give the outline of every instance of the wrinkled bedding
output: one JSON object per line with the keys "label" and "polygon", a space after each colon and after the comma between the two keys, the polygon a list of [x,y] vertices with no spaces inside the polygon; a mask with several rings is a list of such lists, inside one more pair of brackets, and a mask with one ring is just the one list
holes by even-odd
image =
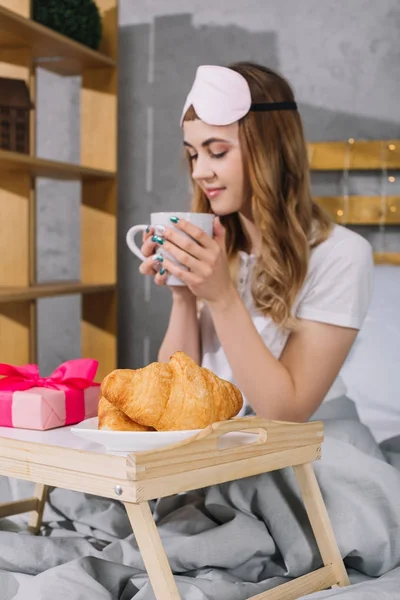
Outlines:
{"label": "wrinkled bedding", "polygon": [[[154,501],[151,505],[183,600],[242,600],[322,566],[321,560],[298,492],[292,469],[286,469]],[[0,520],[0,600],[155,600],[123,504],[117,501],[59,489],[52,489],[40,536],[32,536],[24,531],[26,517],[20,516]],[[322,460],[315,463],[315,470],[352,584],[349,588],[327,590],[306,596],[310,599],[338,597],[342,600],[400,599],[400,436],[377,444],[370,432],[352,413],[347,414],[341,409],[326,416]],[[0,503],[30,495],[33,487],[28,483],[0,477]]]}

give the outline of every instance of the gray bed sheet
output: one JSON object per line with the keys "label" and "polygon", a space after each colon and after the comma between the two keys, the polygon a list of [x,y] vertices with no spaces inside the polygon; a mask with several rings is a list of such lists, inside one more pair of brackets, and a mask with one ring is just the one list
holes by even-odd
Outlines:
{"label": "gray bed sheet", "polygon": [[[286,469],[154,501],[151,506],[183,600],[242,600],[322,566],[321,560],[297,488],[292,470]],[[123,505],[116,501],[54,488],[45,512],[41,535],[32,536],[24,532],[25,520],[22,516],[0,520],[0,600],[155,600]],[[310,600],[337,597],[343,600],[400,600],[400,436],[378,445],[368,429],[359,421],[353,404],[345,398],[316,414],[325,421],[325,439],[322,449],[322,460],[313,464],[352,584],[349,588],[327,590],[307,596]],[[0,477],[0,503],[32,493],[32,484]]]}

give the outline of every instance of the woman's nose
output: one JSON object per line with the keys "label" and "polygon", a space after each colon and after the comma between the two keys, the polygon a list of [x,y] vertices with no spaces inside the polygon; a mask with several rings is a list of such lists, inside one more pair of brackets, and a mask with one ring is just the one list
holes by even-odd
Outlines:
{"label": "woman's nose", "polygon": [[197,180],[208,179],[214,177],[214,172],[208,160],[202,159],[198,157],[194,164],[192,172],[192,177]]}

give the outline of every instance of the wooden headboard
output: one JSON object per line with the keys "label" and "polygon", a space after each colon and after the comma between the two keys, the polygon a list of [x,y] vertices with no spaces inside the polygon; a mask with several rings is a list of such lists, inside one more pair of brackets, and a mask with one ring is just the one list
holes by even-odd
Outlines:
{"label": "wooden headboard", "polygon": [[[400,140],[375,140],[367,141],[350,138],[346,141],[334,142],[309,142],[308,148],[310,167],[311,171],[341,171],[345,173],[352,171],[375,171],[387,179],[389,185],[385,186],[386,190],[390,187],[390,183],[395,181],[395,177],[389,174],[391,170],[400,170]],[[400,225],[400,196],[394,196],[386,193],[380,196],[369,196],[351,195],[314,197],[315,201],[327,211],[337,223],[349,225]],[[376,264],[393,264],[400,265],[400,252],[374,253]]]}

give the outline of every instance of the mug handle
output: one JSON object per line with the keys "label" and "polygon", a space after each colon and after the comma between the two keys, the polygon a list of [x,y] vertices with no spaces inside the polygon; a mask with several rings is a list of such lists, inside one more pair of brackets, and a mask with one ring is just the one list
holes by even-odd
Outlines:
{"label": "mug handle", "polygon": [[129,229],[126,235],[126,242],[128,246],[132,253],[136,255],[137,257],[143,261],[147,258],[144,256],[135,242],[135,237],[137,233],[145,231],[148,225],[139,224],[134,226]]}

